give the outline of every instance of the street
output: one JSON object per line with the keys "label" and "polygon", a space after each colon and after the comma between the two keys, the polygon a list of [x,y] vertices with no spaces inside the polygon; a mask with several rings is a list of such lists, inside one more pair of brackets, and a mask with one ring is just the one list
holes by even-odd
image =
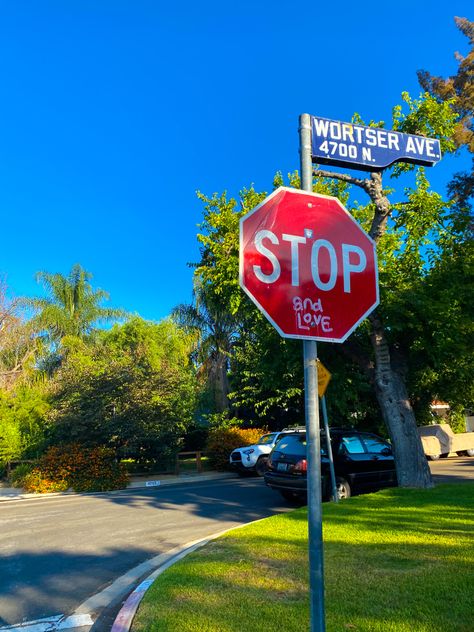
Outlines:
{"label": "street", "polygon": [[1,562],[0,585],[0,627],[60,614],[70,614],[86,599],[135,566],[152,557],[186,543],[253,520],[291,509],[276,493],[266,488],[261,479],[243,479],[234,478],[220,481],[124,491],[110,494],[45,497],[3,502],[0,509],[0,550]]}
{"label": "street", "polygon": [[[72,614],[81,603],[142,562],[176,547],[234,526],[294,508],[276,493],[267,488],[259,478],[236,479],[129,490],[109,494],[42,497],[2,502],[0,506],[0,552],[1,560],[0,587],[0,626],[7,626],[61,614]],[[474,481],[474,458],[449,458],[429,463],[436,482]]]}

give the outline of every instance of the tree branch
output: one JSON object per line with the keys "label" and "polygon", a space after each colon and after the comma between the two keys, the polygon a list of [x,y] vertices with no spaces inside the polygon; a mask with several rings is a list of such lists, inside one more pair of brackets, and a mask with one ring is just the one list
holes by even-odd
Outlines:
{"label": "tree branch", "polygon": [[371,184],[368,179],[364,179],[356,178],[348,174],[338,173],[323,170],[319,169],[313,171],[313,175],[317,177],[332,178],[351,184],[358,186],[364,190],[368,193]]}

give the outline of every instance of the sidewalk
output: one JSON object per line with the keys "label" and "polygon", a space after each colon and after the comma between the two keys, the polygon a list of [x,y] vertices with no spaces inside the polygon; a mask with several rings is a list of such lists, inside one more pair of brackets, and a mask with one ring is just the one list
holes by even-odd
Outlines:
{"label": "sidewalk", "polygon": [[[162,486],[200,482],[219,480],[235,477],[235,474],[231,472],[224,472],[210,471],[212,472],[194,473],[185,473],[178,475],[168,475],[132,476],[126,489],[133,489],[154,488]],[[72,491],[41,494],[31,493],[25,493],[22,489],[9,487],[0,482],[0,502],[9,500],[49,498],[55,496],[77,495],[77,493]],[[90,494],[101,494],[120,493],[125,490],[116,490],[108,492],[87,492]]]}

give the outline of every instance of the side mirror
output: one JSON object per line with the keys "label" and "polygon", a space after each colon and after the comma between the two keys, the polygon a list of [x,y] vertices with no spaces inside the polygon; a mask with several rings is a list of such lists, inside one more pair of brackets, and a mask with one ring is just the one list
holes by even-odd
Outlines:
{"label": "side mirror", "polygon": [[392,450],[388,447],[386,447],[382,449],[381,454],[384,456],[391,456],[392,454]]}

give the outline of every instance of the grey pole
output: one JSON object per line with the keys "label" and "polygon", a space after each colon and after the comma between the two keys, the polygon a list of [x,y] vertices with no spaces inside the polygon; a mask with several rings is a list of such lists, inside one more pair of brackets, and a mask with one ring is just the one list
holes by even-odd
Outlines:
{"label": "grey pole", "polygon": [[[305,404],[307,441],[308,479],[308,504],[310,599],[310,632],[325,632],[324,593],[322,522],[321,493],[321,467],[320,434],[317,369],[317,346],[314,340],[305,340],[303,344],[304,367]],[[302,113],[299,126],[300,144],[301,189],[312,192],[311,126],[310,116]]]}
{"label": "grey pole", "polygon": [[330,471],[331,481],[333,500],[337,503],[339,499],[337,492],[334,464],[331,442],[327,411],[326,404],[325,395],[323,395],[321,399],[321,403],[323,415],[323,419],[325,431],[327,446],[328,455],[330,466]]}

